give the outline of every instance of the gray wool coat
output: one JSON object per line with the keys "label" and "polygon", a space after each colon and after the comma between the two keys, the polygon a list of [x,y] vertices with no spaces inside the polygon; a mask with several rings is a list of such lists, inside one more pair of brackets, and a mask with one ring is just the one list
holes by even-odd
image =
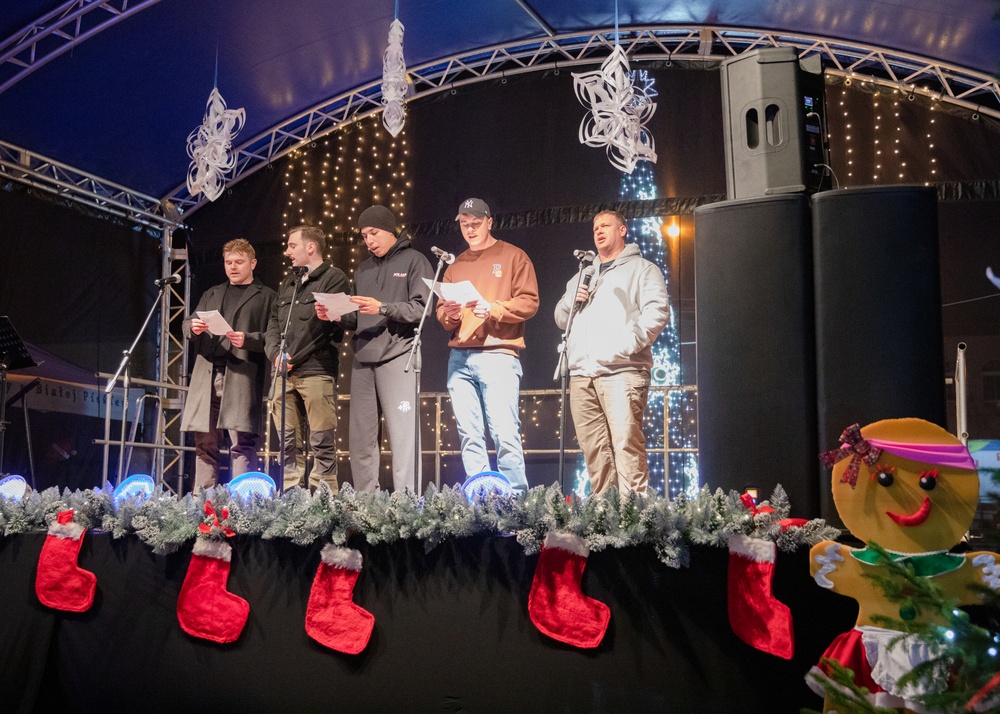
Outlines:
{"label": "gray wool coat", "polygon": [[[209,432],[212,387],[213,355],[216,345],[221,344],[229,353],[228,363],[224,374],[223,393],[220,401],[217,428],[260,434],[261,429],[263,396],[270,369],[264,353],[264,340],[268,319],[277,293],[255,279],[241,300],[230,323],[234,331],[246,333],[243,348],[234,348],[227,338],[214,336],[207,331],[195,337],[190,328],[190,317],[183,322],[184,333],[197,350],[181,424],[181,431]],[[195,311],[221,310],[227,283],[222,283],[207,290],[202,296]]]}

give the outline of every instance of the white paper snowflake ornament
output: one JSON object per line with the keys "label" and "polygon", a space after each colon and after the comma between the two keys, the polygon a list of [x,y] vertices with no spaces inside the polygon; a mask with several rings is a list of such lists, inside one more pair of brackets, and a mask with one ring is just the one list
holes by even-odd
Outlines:
{"label": "white paper snowflake ornament", "polygon": [[187,176],[187,186],[189,194],[193,197],[202,192],[210,201],[216,200],[223,190],[226,177],[236,167],[236,155],[232,151],[232,141],[242,128],[245,122],[245,110],[241,108],[233,110],[228,109],[226,103],[217,88],[213,88],[208,100],[202,125],[195,129],[188,137],[187,152],[192,161]]}
{"label": "white paper snowflake ornament", "polygon": [[383,81],[381,87],[382,96],[381,101],[384,107],[382,119],[384,127],[394,138],[402,131],[405,119],[405,98],[407,91],[406,69],[402,45],[405,26],[395,18],[390,27],[388,38],[388,44],[383,56]]}
{"label": "white paper snowflake ornament", "polygon": [[590,111],[580,124],[579,139],[583,145],[595,147],[605,147],[612,166],[630,175],[640,159],[656,163],[655,142],[645,127],[657,108],[647,88],[634,86],[627,56],[619,44],[598,70],[582,73],[573,73],[574,88],[580,103]]}

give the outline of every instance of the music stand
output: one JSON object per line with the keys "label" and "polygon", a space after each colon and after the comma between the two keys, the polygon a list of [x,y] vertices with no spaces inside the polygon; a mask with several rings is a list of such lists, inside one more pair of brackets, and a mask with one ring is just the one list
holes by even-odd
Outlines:
{"label": "music stand", "polygon": [[3,467],[5,434],[8,423],[6,419],[7,372],[37,366],[35,362],[28,352],[25,345],[18,335],[11,322],[7,316],[0,316],[0,474],[5,474]]}

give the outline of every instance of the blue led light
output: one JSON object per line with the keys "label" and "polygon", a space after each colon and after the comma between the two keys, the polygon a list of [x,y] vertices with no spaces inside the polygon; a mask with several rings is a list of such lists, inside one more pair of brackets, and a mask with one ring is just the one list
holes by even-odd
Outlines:
{"label": "blue led light", "polygon": [[246,501],[250,501],[256,496],[263,498],[273,498],[277,491],[275,483],[268,475],[261,472],[246,472],[234,478],[225,486],[232,496],[241,498]]}
{"label": "blue led light", "polygon": [[462,485],[461,489],[467,500],[471,502],[484,497],[492,492],[505,497],[513,492],[508,478],[499,472],[491,471],[485,471],[468,478]]}
{"label": "blue led light", "polygon": [[135,498],[138,505],[152,495],[154,488],[154,482],[150,475],[143,474],[135,474],[122,481],[114,490],[112,496],[112,500],[116,509],[124,502]]}
{"label": "blue led light", "polygon": [[27,484],[24,478],[18,475],[11,475],[0,480],[0,498],[12,501],[14,503],[18,503],[27,490]]}

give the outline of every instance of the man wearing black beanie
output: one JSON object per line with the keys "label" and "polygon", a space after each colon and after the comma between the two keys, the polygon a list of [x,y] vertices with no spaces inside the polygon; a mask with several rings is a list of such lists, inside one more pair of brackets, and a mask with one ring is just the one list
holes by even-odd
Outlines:
{"label": "man wearing black beanie", "polygon": [[[372,256],[358,266],[354,278],[355,296],[350,300],[359,306],[356,331],[350,342],[354,352],[351,380],[349,447],[353,481],[355,490],[373,492],[379,488],[381,416],[385,421],[392,452],[393,489],[415,489],[415,461],[418,445],[416,430],[416,373],[403,371],[429,291],[422,278],[432,279],[433,271],[427,258],[412,248],[409,239],[398,234],[393,212],[383,206],[375,204],[360,214],[358,228]],[[315,308],[320,319],[332,318],[318,302]]]}

